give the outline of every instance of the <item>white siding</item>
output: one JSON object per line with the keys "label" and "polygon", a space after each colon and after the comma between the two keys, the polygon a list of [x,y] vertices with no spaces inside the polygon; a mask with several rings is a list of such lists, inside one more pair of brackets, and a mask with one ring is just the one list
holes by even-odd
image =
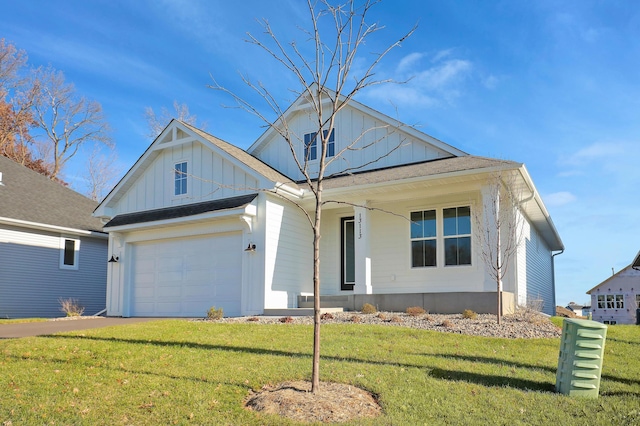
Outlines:
{"label": "white siding", "polygon": [[106,300],[107,240],[87,237],[73,237],[80,240],[80,250],[78,258],[78,270],[60,269],[60,234],[23,229],[15,227],[5,227],[0,230],[0,303],[0,318],[47,317],[65,316],[60,310],[59,299],[76,299],[85,309],[85,314],[92,315],[104,309]]}
{"label": "white siding", "polygon": [[265,308],[272,308],[295,307],[297,302],[296,296],[302,293],[312,293],[313,264],[312,235],[309,223],[300,211],[292,205],[275,197],[267,197],[264,211],[266,216],[265,235]]}
{"label": "white siding", "polygon": [[[442,150],[423,141],[413,138],[401,130],[386,127],[387,123],[379,121],[355,109],[347,107],[337,114],[335,126],[335,155],[333,163],[327,167],[327,175],[340,172],[350,167],[355,171],[369,170],[450,156]],[[290,148],[283,138],[278,137],[273,139],[252,154],[294,180],[301,180],[302,176],[291,156]],[[304,157],[304,134],[315,132],[317,128],[309,115],[299,111],[288,123],[295,142],[298,159],[302,162]],[[345,151],[342,156],[338,156],[339,152],[355,141],[354,150]],[[309,170],[313,171],[318,161],[310,161]],[[364,149],[357,149],[368,145],[372,145]],[[358,168],[366,164],[364,168]]]}
{"label": "white siding", "polygon": [[[257,180],[201,143],[195,141],[163,150],[145,170],[119,201],[115,209],[116,214],[127,213],[226,198],[254,192],[258,186]],[[188,191],[186,196],[174,196],[174,167],[176,163],[186,161],[188,165]]]}
{"label": "white siding", "polygon": [[[442,209],[449,207],[475,205],[469,194],[459,196],[450,196],[385,204],[372,205],[378,210],[370,212],[370,229],[372,290],[374,294],[441,292],[472,292],[495,291],[485,283],[484,267],[473,242],[471,266],[444,266],[443,239],[438,239],[438,267],[412,268],[411,263],[410,238],[410,223],[408,219],[411,211],[437,209],[439,235],[442,236]],[[323,228],[321,244],[321,262],[322,294],[350,294],[340,291],[340,218],[354,215],[352,209],[337,209],[323,212]]]}

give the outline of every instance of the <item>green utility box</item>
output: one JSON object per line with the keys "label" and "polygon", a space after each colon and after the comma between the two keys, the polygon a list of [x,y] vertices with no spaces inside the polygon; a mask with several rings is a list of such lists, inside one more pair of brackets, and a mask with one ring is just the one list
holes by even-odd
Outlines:
{"label": "green utility box", "polygon": [[571,319],[565,319],[563,325],[562,336],[556,380],[556,392],[572,396],[580,396],[592,398],[598,398],[606,337],[607,326],[601,323],[589,320]]}

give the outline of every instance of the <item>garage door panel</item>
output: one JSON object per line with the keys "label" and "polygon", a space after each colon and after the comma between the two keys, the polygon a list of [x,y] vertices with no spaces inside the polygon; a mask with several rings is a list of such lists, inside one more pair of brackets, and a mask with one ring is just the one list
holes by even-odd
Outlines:
{"label": "garage door panel", "polygon": [[203,317],[211,306],[222,307],[226,315],[240,315],[242,242],[240,233],[187,239],[178,239],[149,243],[141,243],[134,246],[133,259],[131,316],[166,316]]}

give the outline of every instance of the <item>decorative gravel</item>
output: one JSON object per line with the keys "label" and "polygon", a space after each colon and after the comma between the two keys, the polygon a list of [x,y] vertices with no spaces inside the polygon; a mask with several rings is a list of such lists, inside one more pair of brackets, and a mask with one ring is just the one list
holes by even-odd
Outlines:
{"label": "decorative gravel", "polygon": [[[509,338],[513,339],[522,338],[530,339],[539,338],[553,338],[561,336],[561,329],[554,325],[547,316],[538,313],[522,312],[516,314],[503,316],[501,324],[497,324],[496,315],[484,314],[478,314],[475,319],[464,318],[461,314],[446,315],[442,314],[424,314],[413,316],[405,313],[389,312],[381,312],[373,314],[363,314],[358,312],[323,314],[322,324],[338,324],[351,323],[406,327],[444,332],[489,337]],[[280,317],[256,316],[254,317],[224,318],[214,321],[228,323],[245,323],[276,324],[313,324],[313,317],[304,316],[296,317]]]}

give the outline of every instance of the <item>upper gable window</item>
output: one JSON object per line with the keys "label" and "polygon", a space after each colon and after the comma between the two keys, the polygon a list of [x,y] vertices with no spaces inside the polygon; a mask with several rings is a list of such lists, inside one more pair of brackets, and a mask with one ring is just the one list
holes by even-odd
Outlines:
{"label": "upper gable window", "polygon": [[181,162],[175,164],[174,171],[174,195],[176,196],[183,195],[187,194],[188,185],[188,166],[187,162]]}
{"label": "upper gable window", "polygon": [[60,269],[69,269],[78,270],[78,261],[79,249],[80,241],[76,239],[72,238],[61,238],[60,257]]}
{"label": "upper gable window", "polygon": [[[308,133],[304,135],[305,159],[308,161],[316,160],[318,151],[316,133]],[[332,129],[330,134],[328,134],[328,130],[323,130],[323,134],[325,138],[329,135],[327,146],[326,157],[333,157],[335,153],[335,129]]]}

